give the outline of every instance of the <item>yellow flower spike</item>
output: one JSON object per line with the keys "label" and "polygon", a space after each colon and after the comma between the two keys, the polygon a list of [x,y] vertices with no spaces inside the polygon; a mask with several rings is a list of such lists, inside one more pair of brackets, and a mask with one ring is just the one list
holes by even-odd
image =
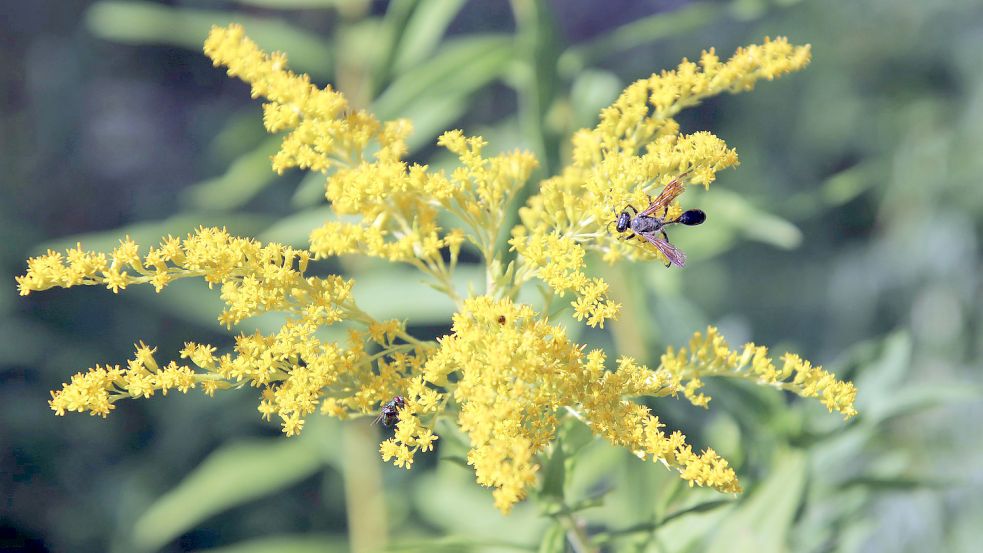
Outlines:
{"label": "yellow flower spike", "polygon": [[818,398],[831,411],[839,411],[846,419],[858,414],[853,404],[856,396],[856,387],[851,383],[838,380],[830,373],[788,352],[782,357],[783,367],[779,371],[767,354],[767,348],[750,343],[745,345],[740,351],[732,350],[716,328],[711,326],[705,333],[696,332],[690,341],[689,349],[675,350],[671,347],[663,354],[658,371],[665,373],[677,382],[686,382],[683,386],[684,396],[695,405],[706,407],[711,398],[699,392],[703,385],[702,378],[717,376],[739,378],[750,380],[762,385],[777,387],[807,398]]}
{"label": "yellow flower spike", "polygon": [[[689,456],[684,464],[674,459],[683,452],[683,445],[673,446],[644,407],[624,400],[633,395],[668,395],[673,392],[669,378],[623,358],[616,372],[605,372],[603,352],[595,351],[584,355],[582,347],[568,340],[562,327],[546,324],[530,307],[485,297],[475,297],[466,301],[464,311],[455,316],[452,335],[442,340],[440,349],[427,364],[446,366],[448,362],[458,367],[459,377],[455,398],[461,406],[458,423],[471,439],[470,464],[474,466],[478,483],[495,488],[496,505],[506,513],[533,485],[539,468],[534,457],[555,438],[559,409],[564,406],[581,411],[595,432],[615,443],[664,461],[682,471],[711,464],[711,456]],[[694,482],[727,490],[736,489],[736,476],[723,470],[716,478],[691,477]]]}
{"label": "yellow flower spike", "polygon": [[230,76],[235,76],[252,85],[252,97],[269,100],[264,109],[264,123],[270,132],[289,131],[273,161],[274,171],[281,172],[294,166],[323,172],[335,164],[346,164],[350,162],[349,153],[364,151],[372,140],[379,140],[385,152],[405,150],[403,125],[385,127],[372,116],[364,112],[347,113],[347,102],[341,94],[328,87],[322,89],[314,86],[306,75],[298,75],[286,69],[286,56],[282,54],[269,55],[260,50],[255,43],[246,37],[241,26],[233,24],[227,27],[212,27],[203,49],[216,66],[226,66]]}
{"label": "yellow flower spike", "polygon": [[116,399],[123,397],[141,398],[153,396],[158,389],[165,396],[170,389],[177,389],[183,393],[194,387],[201,377],[185,366],[180,366],[173,362],[161,368],[153,358],[153,352],[157,350],[141,343],[136,348],[133,359],[128,361],[126,370],[118,366],[104,366],[97,365],[85,373],[75,374],[69,383],[64,384],[61,390],[53,391],[49,406],[59,415],[64,415],[65,411],[89,412],[94,415],[105,417],[114,408],[113,403]]}
{"label": "yellow flower spike", "polygon": [[[629,86],[611,106],[602,110],[599,124],[593,129],[576,132],[573,139],[573,163],[559,175],[543,182],[540,191],[520,212],[522,227],[513,230],[511,244],[525,266],[519,272],[524,278],[539,277],[556,290],[554,274],[542,271],[542,244],[549,236],[554,241],[567,241],[584,249],[599,252],[605,261],[657,259],[667,261],[662,254],[641,241],[621,241],[609,229],[619,210],[628,205],[644,208],[646,194],[653,195],[670,180],[685,174],[684,184],[696,183],[709,186],[718,171],[737,164],[737,153],[708,131],[682,136],[673,116],[681,110],[715,94],[747,90],[759,79],[768,79],[803,68],[809,62],[809,48],[792,46],[783,37],[738,50],[729,61],[721,63],[713,51],[704,52],[698,64],[684,60],[676,70],[654,74]],[[602,323],[607,314],[586,317],[581,299],[579,316],[593,326]],[[679,214],[679,207],[675,204],[670,213]]]}

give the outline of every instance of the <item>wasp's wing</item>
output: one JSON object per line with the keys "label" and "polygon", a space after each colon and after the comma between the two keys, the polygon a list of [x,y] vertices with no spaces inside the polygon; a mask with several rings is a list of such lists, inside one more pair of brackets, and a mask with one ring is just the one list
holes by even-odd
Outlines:
{"label": "wasp's wing", "polygon": [[685,254],[667,241],[662,239],[653,237],[648,234],[638,234],[658,249],[667,259],[671,263],[683,268],[686,258]]}
{"label": "wasp's wing", "polygon": [[684,187],[681,180],[686,173],[684,173],[667,184],[659,195],[651,203],[647,208],[638,214],[638,216],[648,216],[660,209],[667,207],[670,203],[684,191]]}

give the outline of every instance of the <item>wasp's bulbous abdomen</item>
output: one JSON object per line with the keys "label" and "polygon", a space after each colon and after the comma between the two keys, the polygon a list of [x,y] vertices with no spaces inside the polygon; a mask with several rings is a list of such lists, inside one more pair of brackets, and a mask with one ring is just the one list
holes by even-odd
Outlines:
{"label": "wasp's bulbous abdomen", "polygon": [[696,209],[692,209],[683,213],[677,220],[680,223],[689,226],[693,226],[701,224],[706,220],[706,215],[702,210]]}

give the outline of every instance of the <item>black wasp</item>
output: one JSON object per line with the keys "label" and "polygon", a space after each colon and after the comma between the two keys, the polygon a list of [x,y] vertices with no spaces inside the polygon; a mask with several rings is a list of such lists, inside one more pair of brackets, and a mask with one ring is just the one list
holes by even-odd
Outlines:
{"label": "black wasp", "polygon": [[[673,200],[683,192],[684,188],[681,181],[686,172],[666,185],[662,192],[654,199],[646,209],[640,212],[631,205],[625,207],[614,222],[619,233],[623,233],[630,230],[631,234],[627,238],[633,238],[638,235],[651,244],[663,254],[669,262],[666,266],[674,264],[680,267],[684,266],[686,258],[685,254],[670,243],[664,227],[673,224],[681,224],[689,226],[695,226],[703,223],[706,219],[706,215],[702,210],[696,209],[687,210],[674,220],[666,220],[669,207]],[[662,216],[652,215],[661,209],[664,211]]]}
{"label": "black wasp", "polygon": [[401,396],[395,396],[393,399],[387,402],[382,406],[381,411],[377,418],[373,422],[373,424],[381,422],[387,428],[397,423],[399,419],[399,412],[406,404],[405,398]]}

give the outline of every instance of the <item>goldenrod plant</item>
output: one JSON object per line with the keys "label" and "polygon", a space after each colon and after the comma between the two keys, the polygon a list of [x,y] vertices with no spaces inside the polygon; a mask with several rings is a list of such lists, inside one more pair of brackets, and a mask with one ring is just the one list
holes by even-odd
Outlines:
{"label": "goldenrod plant", "polygon": [[[213,28],[203,48],[214,63],[252,86],[252,97],[264,99],[263,122],[270,133],[286,133],[272,163],[274,172],[297,168],[325,175],[325,196],[336,216],[311,233],[308,248],[299,249],[232,235],[223,228],[202,227],[183,238],[169,236],[145,251],[127,236],[112,253],[96,253],[78,247],[33,258],[17,283],[21,295],[53,288],[96,284],[117,293],[132,285],[151,284],[159,293],[176,279],[201,278],[220,295],[225,307],[216,320],[229,330],[259,313],[285,313],[287,321],[274,333],[240,333],[232,344],[187,343],[174,360],[158,362],[155,349],[141,342],[126,365],[97,366],[75,376],[51,397],[50,406],[59,416],[72,411],[107,417],[120,400],[199,389],[208,396],[248,387],[258,389],[260,416],[277,420],[286,436],[299,435],[310,416],[371,417],[396,396],[403,398],[393,434],[378,446],[383,459],[405,468],[439,443],[438,420],[452,421],[469,439],[468,461],[479,484],[493,488],[494,504],[505,514],[542,483],[541,471],[566,420],[580,421],[597,436],[678,472],[685,482],[731,494],[743,491],[733,467],[712,449],[695,450],[680,431],[670,429],[637,398],[681,396],[696,406],[709,407],[703,381],[712,378],[739,379],[813,398],[847,418],[854,416],[855,386],[790,352],[776,359],[764,347],[749,343],[734,349],[714,327],[698,330],[684,347],[667,349],[655,367],[578,343],[556,314],[570,308],[574,320],[599,329],[618,316],[625,298],[613,297],[608,282],[590,271],[589,255],[613,264],[646,263],[660,270],[665,256],[642,241],[622,239],[610,230],[615,211],[628,204],[642,205],[670,181],[709,188],[718,171],[738,164],[737,152],[708,131],[682,135],[675,114],[721,92],[740,92],[808,65],[811,50],[778,38],[739,49],[725,62],[713,51],[629,85],[613,104],[601,111],[598,125],[574,134],[571,164],[539,183],[531,182],[537,158],[522,150],[487,156],[485,139],[451,130],[436,142],[459,160],[453,170],[439,170],[405,161],[410,120],[380,121],[370,112],[352,108],[341,93],[290,71],[283,53],[266,54],[234,24]],[[379,320],[358,305],[351,290],[359,283],[342,275],[314,276],[312,266],[335,256],[366,256],[415,267],[431,286],[450,297],[456,307],[449,333],[432,342],[411,335],[405,320]],[[485,280],[479,289],[460,289],[454,277],[463,250],[481,258]],[[508,213],[521,191],[533,190],[510,228]],[[321,332],[328,327],[343,327],[346,339],[334,340]],[[678,216],[683,209],[674,201],[665,216]]]}

